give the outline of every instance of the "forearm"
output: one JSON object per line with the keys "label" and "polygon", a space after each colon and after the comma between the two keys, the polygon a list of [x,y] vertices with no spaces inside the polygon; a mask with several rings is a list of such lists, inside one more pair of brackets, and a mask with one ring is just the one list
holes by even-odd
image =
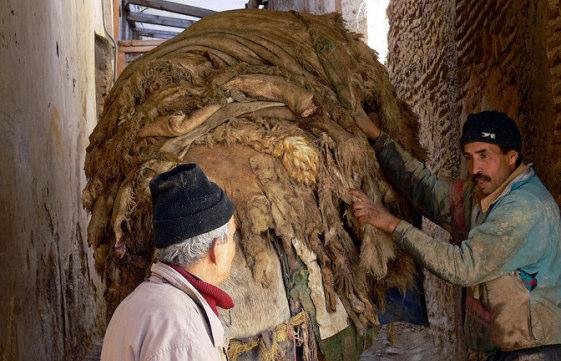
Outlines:
{"label": "forearm", "polygon": [[540,254],[539,244],[527,242],[527,235],[531,233],[541,216],[539,212],[529,210],[536,209],[535,198],[529,199],[511,196],[507,196],[497,203],[485,222],[472,228],[467,237],[459,246],[436,240],[404,221],[400,222],[393,233],[394,240],[410,255],[419,263],[440,277],[450,282],[464,286],[469,286],[485,282],[514,271],[537,260],[528,257],[529,254]]}
{"label": "forearm", "polygon": [[386,134],[383,132],[374,144],[378,162],[385,175],[391,180],[393,184],[409,197],[414,206],[420,210],[427,217],[441,225],[446,226],[451,223],[451,218],[450,183],[432,174],[426,166],[405,151]]}
{"label": "forearm", "polygon": [[420,264],[439,277],[449,282],[463,286],[470,286],[482,282],[485,277],[485,273],[481,270],[479,262],[475,259],[472,250],[464,244],[460,247],[433,238],[429,236],[405,221],[400,221],[392,235],[397,244]]}

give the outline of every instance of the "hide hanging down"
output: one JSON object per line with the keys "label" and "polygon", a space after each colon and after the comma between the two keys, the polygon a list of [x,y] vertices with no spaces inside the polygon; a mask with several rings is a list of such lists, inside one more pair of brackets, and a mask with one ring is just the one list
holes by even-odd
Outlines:
{"label": "hide hanging down", "polygon": [[349,213],[349,188],[357,188],[409,221],[413,214],[384,179],[371,146],[355,124],[354,118],[377,112],[381,128],[421,160],[425,155],[417,139],[418,120],[405,104],[397,98],[384,67],[357,35],[346,31],[340,15],[314,15],[291,12],[240,10],[210,15],[130,64],[118,79],[105,102],[102,118],[90,137],[85,167],[88,183],[83,192],[83,204],[91,213],[87,239],[95,251],[96,265],[107,281],[106,297],[110,313],[143,279],[153,257],[150,194],[148,184],[151,178],[183,162],[195,162],[230,195],[236,206],[238,253],[231,278],[223,287],[234,296],[237,307],[222,315],[236,357],[253,351],[265,359],[281,359],[293,345],[304,346],[303,359],[317,359],[319,353],[329,354],[320,340],[333,340],[343,333],[363,334],[369,327],[378,325],[377,314],[383,307],[384,293],[390,288],[407,289],[412,283],[416,265],[394,245],[390,237],[370,227],[360,228]]}

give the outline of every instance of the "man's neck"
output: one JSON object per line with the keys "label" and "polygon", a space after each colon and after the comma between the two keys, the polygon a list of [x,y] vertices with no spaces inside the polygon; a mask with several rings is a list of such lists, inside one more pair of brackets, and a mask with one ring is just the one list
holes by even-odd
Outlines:
{"label": "man's neck", "polygon": [[209,265],[204,259],[194,264],[183,267],[186,271],[203,281],[210,284],[214,286],[218,286],[219,282],[217,278],[213,276],[213,274],[208,270],[213,268]]}
{"label": "man's neck", "polygon": [[501,196],[505,190],[513,181],[516,178],[526,171],[529,167],[523,163],[514,170],[503,182],[498,188],[491,193],[487,195],[479,195],[480,199],[479,200],[480,207],[483,212],[487,212],[489,208],[497,199],[501,197]]}
{"label": "man's neck", "polygon": [[218,314],[218,307],[225,309],[231,309],[234,305],[232,298],[225,292],[214,285],[189,272],[186,267],[181,267],[177,265],[169,265],[183,276],[201,295],[206,301],[217,316]]}

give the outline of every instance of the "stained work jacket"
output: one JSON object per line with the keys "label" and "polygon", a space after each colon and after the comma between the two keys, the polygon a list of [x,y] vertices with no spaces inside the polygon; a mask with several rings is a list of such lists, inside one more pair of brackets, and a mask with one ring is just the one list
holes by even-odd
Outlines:
{"label": "stained work jacket", "polygon": [[224,338],[224,329],[219,319],[199,292],[178,272],[164,263],[159,262],[151,266],[151,277],[139,285],[117,308],[109,324],[105,335],[101,357],[102,361],[225,361]]}
{"label": "stained work jacket", "polygon": [[[432,238],[405,221],[400,222],[393,235],[394,240],[419,263],[444,280],[466,287],[464,328],[466,340],[470,348],[481,351],[521,349],[543,345],[561,344],[561,224],[558,206],[530,166],[522,165],[492,194],[480,200],[473,181],[451,181],[434,175],[420,162],[406,152],[386,134],[382,134],[374,145],[379,163],[386,176],[409,197],[413,204],[427,217],[450,231],[461,243],[455,245]],[[532,287],[527,287],[521,276],[532,275]]]}

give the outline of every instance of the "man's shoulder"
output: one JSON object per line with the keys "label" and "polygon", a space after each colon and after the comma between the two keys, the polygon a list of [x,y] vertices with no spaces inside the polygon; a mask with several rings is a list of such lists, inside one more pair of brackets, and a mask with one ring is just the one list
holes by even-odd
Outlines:
{"label": "man's shoulder", "polygon": [[119,304],[112,317],[110,324],[121,325],[127,324],[132,327],[178,327],[180,324],[183,327],[196,327],[204,317],[194,301],[182,291],[166,283],[155,283],[148,281],[144,281],[129,295]]}
{"label": "man's shoulder", "polygon": [[151,330],[146,334],[158,334],[172,329],[174,333],[198,335],[201,331],[206,331],[206,319],[197,305],[187,294],[169,284],[144,281],[117,307],[112,317],[108,329],[126,329],[133,333],[142,332],[139,330]]}
{"label": "man's shoulder", "polygon": [[535,175],[523,181],[513,185],[512,189],[496,203],[493,212],[497,216],[504,217],[506,216],[517,223],[538,223],[543,225],[548,224],[557,227],[560,221],[559,214],[559,208],[553,197],[545,187],[536,175]]}
{"label": "man's shoulder", "polygon": [[139,285],[121,304],[124,307],[133,307],[141,309],[158,310],[162,313],[176,314],[177,311],[199,311],[195,301],[183,291],[166,282],[154,282],[147,280]]}
{"label": "man's shoulder", "polygon": [[[118,307],[112,317],[106,332],[104,343],[104,353],[109,356],[104,359],[127,359],[123,356],[128,348],[136,355],[145,355],[140,359],[150,359],[159,360],[170,359],[169,354],[177,355],[186,353],[192,356],[198,352],[192,347],[202,344],[207,349],[213,350],[212,340],[203,336],[208,333],[205,317],[192,299],[182,291],[169,284],[146,281],[138,286]],[[190,357],[184,357],[188,359],[201,359]],[[195,339],[199,344],[194,344]]]}
{"label": "man's shoulder", "polygon": [[515,201],[530,207],[544,207],[544,206],[557,208],[557,205],[552,195],[541,181],[537,174],[533,173],[530,177],[519,182],[514,183],[511,190],[507,196],[511,201]]}

